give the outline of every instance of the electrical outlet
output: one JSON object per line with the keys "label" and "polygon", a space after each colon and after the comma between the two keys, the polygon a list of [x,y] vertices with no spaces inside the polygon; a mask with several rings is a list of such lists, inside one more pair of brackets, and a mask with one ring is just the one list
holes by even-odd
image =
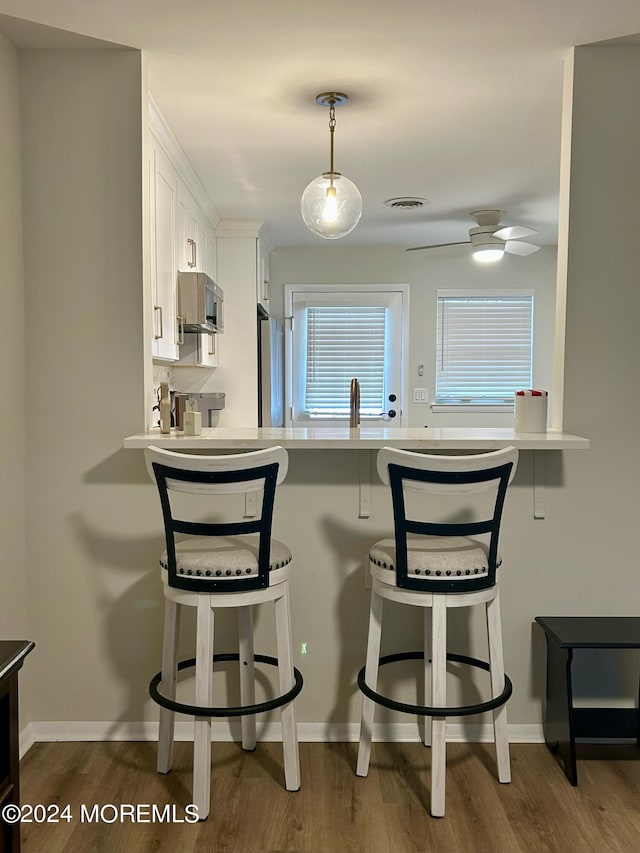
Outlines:
{"label": "electrical outlet", "polygon": [[429,402],[429,398],[428,389],[424,388],[413,388],[413,403],[426,404]]}

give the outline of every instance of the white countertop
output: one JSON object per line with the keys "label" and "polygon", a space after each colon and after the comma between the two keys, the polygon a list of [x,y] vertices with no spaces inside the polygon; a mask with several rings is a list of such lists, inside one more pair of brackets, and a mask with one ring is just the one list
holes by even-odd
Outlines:
{"label": "white countertop", "polygon": [[551,431],[544,433],[517,433],[511,428],[392,428],[362,427],[352,430],[347,427],[325,428],[289,428],[218,427],[202,429],[201,435],[189,436],[173,431],[168,435],[162,435],[158,428],[124,438],[124,448],[137,449],[151,445],[176,450],[207,449],[255,449],[277,445],[290,449],[321,450],[376,450],[386,445],[412,450],[493,450],[511,445],[523,450],[565,450],[588,449],[590,440],[580,436]]}

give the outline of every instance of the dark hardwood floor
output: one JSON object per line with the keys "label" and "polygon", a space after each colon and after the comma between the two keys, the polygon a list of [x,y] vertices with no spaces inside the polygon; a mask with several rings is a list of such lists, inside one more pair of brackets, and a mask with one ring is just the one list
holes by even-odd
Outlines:
{"label": "dark hardwood floor", "polygon": [[[22,761],[22,803],[71,808],[59,823],[23,823],[22,832],[23,853],[321,853],[544,853],[631,853],[640,849],[640,754],[634,746],[593,760],[578,761],[579,786],[573,789],[545,745],[511,745],[513,783],[501,786],[495,777],[492,744],[448,744],[446,817],[433,820],[429,815],[429,750],[418,744],[374,744],[370,774],[365,780],[354,775],[357,744],[300,744],[302,791],[288,794],[282,786],[282,745],[262,742],[254,753],[245,753],[235,744],[214,744],[212,766],[212,810],[207,822],[183,822],[191,790],[191,743],[177,743],[173,772],[163,777],[155,772],[155,743],[36,743]],[[153,821],[152,805],[168,822]],[[101,820],[91,820],[96,805]]]}

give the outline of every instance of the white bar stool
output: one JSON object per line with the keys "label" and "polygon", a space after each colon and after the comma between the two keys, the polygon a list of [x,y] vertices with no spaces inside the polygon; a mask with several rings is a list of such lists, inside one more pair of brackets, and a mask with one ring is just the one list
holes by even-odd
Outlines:
{"label": "white bar stool", "polygon": [[[150,447],[145,450],[146,467],[159,489],[165,527],[166,549],[160,558],[165,600],[162,670],[150,681],[150,696],[161,706],[158,751],[158,772],[168,773],[172,766],[175,711],[195,716],[194,739],[193,800],[202,821],[210,814],[211,717],[242,717],[242,747],[250,751],[256,747],[255,714],[281,707],[285,784],[287,791],[300,790],[300,778],[297,731],[293,700],[302,690],[303,678],[293,664],[288,582],[292,567],[292,555],[287,546],[271,537],[276,485],[285,480],[289,457],[283,447],[219,456],[191,455]],[[202,496],[243,494],[262,491],[262,511],[257,519],[219,522],[185,520],[174,516],[170,492],[183,492]],[[222,707],[212,705],[213,666],[216,662],[238,660],[240,665],[240,706]],[[253,605],[275,602],[277,658],[253,653]],[[219,608],[238,609],[239,653],[214,654],[214,612]],[[196,658],[178,662],[178,640],[181,605],[196,607]],[[280,696],[256,704],[255,700],[254,661],[278,667]],[[177,671],[195,667],[195,705],[176,701]],[[175,534],[188,534],[191,538],[176,542]]]}
{"label": "white bar stool", "polygon": [[[362,777],[368,775],[375,705],[425,717],[425,744],[431,744],[431,815],[437,818],[445,815],[446,727],[447,716],[464,716],[492,710],[499,782],[510,782],[510,763],[505,704],[512,692],[512,684],[504,672],[497,573],[502,561],[498,553],[498,539],[505,494],[517,468],[518,452],[514,447],[471,456],[439,456],[385,448],[378,452],[377,467],[382,481],[391,486],[395,536],[375,543],[369,553],[372,589],[366,666],[358,673],[358,685],[364,694],[356,774]],[[467,516],[466,498],[488,490],[495,493],[490,517],[477,521],[423,521],[407,516],[405,499],[407,490],[436,494],[443,502],[446,494],[465,497],[463,518]],[[380,657],[383,603],[385,599],[424,608],[424,651],[399,653]],[[486,609],[490,662],[446,651],[447,608],[471,606],[482,603]],[[410,659],[424,660],[425,705],[398,702],[376,691],[379,666]],[[491,699],[471,705],[447,706],[446,688],[447,660],[478,667],[490,673]],[[429,647],[431,651],[431,667],[429,672]]]}

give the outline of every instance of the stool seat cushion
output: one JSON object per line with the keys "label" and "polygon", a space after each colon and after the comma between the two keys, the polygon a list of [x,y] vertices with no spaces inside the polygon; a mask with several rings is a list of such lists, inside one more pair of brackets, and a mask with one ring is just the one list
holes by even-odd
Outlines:
{"label": "stool seat cushion", "polygon": [[[456,577],[482,576],[488,574],[488,547],[484,542],[466,537],[423,536],[415,537],[407,536],[408,573],[415,576],[426,576],[434,580],[441,578],[446,581]],[[395,539],[389,538],[378,541],[369,550],[369,561],[373,566],[389,570],[389,583],[395,583],[393,572],[396,568],[396,554]],[[498,554],[497,567],[502,563]]]}
{"label": "stool seat cushion", "polygon": [[[198,537],[181,541],[176,543],[176,566],[178,574],[219,580],[231,577],[258,575],[258,552],[259,538],[256,534],[246,536],[214,537]],[[272,538],[271,543],[269,571],[278,571],[292,562],[291,550],[284,544]],[[167,551],[160,555],[160,564],[163,570],[168,570]]]}

